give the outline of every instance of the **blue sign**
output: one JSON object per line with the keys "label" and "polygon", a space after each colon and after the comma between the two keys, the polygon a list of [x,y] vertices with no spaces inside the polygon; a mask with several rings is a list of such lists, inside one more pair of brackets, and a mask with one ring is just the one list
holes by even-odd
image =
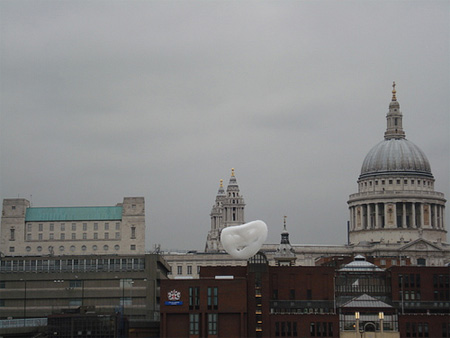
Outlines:
{"label": "blue sign", "polygon": [[183,302],[181,301],[165,301],[165,305],[172,306],[176,306],[183,305]]}

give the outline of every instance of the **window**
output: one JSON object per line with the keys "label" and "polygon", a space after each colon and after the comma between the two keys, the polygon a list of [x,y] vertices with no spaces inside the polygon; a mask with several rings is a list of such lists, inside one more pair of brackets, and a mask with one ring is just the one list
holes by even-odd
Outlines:
{"label": "window", "polygon": [[104,230],[109,230],[109,223],[105,223],[104,226]]}
{"label": "window", "polygon": [[199,314],[190,314],[189,317],[189,334],[192,335],[199,335]]}
{"label": "window", "polygon": [[81,288],[82,286],[82,281],[80,280],[70,280],[69,283],[69,287],[72,288]]}
{"label": "window", "polygon": [[131,239],[135,239],[136,237],[136,227],[132,226],[131,229]]}
{"label": "window", "polygon": [[15,239],[15,230],[16,229],[12,228],[10,230],[10,241],[14,241]]}
{"label": "window", "polygon": [[188,275],[192,275],[192,266],[190,265],[188,266],[187,267],[187,273]]}
{"label": "window", "polygon": [[87,239],[87,233],[83,233],[82,237],[84,240]]}
{"label": "window", "polygon": [[217,309],[218,307],[218,287],[208,287],[207,292],[207,303],[208,309]]}
{"label": "window", "polygon": [[70,300],[69,301],[69,307],[78,307],[82,305],[82,300],[80,299],[72,299]]}
{"label": "window", "polygon": [[136,251],[136,245],[130,245],[130,250],[134,251],[135,249]]}
{"label": "window", "polygon": [[98,230],[98,223],[94,223],[94,230]]}
{"label": "window", "polygon": [[294,300],[295,298],[295,289],[290,289],[290,297],[289,295],[290,300]]}
{"label": "window", "polygon": [[217,317],[218,317],[217,313],[211,313],[209,314],[208,315],[208,335],[216,335],[218,334],[217,327]]}
{"label": "window", "polygon": [[94,239],[98,239],[98,233],[94,233],[93,236]]}
{"label": "window", "polygon": [[52,240],[54,240],[54,233],[50,233],[49,235],[49,239]]}
{"label": "window", "polygon": [[183,267],[181,266],[177,266],[177,273],[178,275],[182,275],[183,272],[181,271],[183,271]]}
{"label": "window", "polygon": [[39,224],[38,226],[38,230],[41,231],[43,231],[43,224]]}
{"label": "window", "polygon": [[97,245],[93,245],[92,249],[94,250],[92,251],[97,251],[98,248]]}
{"label": "window", "polygon": [[120,246],[116,244],[114,247],[114,248],[117,252],[120,248]]}
{"label": "window", "polygon": [[63,233],[60,234],[60,239],[63,240],[65,240],[65,234]]}
{"label": "window", "polygon": [[104,239],[109,239],[109,233],[107,232],[105,233],[104,234]]}
{"label": "window", "polygon": [[117,222],[115,226],[116,231],[117,230],[120,230],[120,222]]}
{"label": "window", "polygon": [[87,248],[86,245],[82,245],[81,249],[82,251],[86,251]]}
{"label": "window", "polygon": [[61,223],[60,225],[60,229],[61,231],[65,231],[65,223]]}
{"label": "window", "polygon": [[40,233],[38,235],[38,240],[43,240],[43,235],[44,234]]}
{"label": "window", "polygon": [[120,239],[120,232],[116,232],[115,235],[115,239]]}
{"label": "window", "polygon": [[76,238],[76,233],[72,233],[71,236],[72,240],[75,240]]}
{"label": "window", "polygon": [[29,246],[27,246],[26,249],[27,252],[30,252],[31,251],[31,247]]}
{"label": "window", "polygon": [[104,245],[103,249],[106,251],[110,250],[109,249],[109,246],[108,245]]}
{"label": "window", "polygon": [[32,231],[32,225],[33,224],[29,223],[27,225],[27,230],[28,232]]}
{"label": "window", "polygon": [[189,287],[189,309],[199,309],[200,290],[200,288],[198,287]]}
{"label": "window", "polygon": [[9,252],[15,252],[15,247],[9,247]]}
{"label": "window", "polygon": [[50,223],[49,228],[50,231],[54,231],[54,224],[52,223]]}
{"label": "window", "polygon": [[28,233],[27,236],[27,241],[31,241],[32,239],[32,234]]}
{"label": "window", "polygon": [[4,289],[6,286],[6,285],[5,281],[0,281],[0,289]]}
{"label": "window", "polygon": [[59,249],[59,251],[63,252],[65,250],[64,246],[60,246]]}

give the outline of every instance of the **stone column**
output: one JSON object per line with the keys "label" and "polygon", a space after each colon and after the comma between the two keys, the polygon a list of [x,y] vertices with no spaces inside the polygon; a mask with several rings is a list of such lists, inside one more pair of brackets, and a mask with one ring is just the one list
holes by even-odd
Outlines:
{"label": "stone column", "polygon": [[404,202],[402,202],[403,206],[403,210],[402,221],[403,224],[402,225],[403,228],[406,228],[407,227],[406,220],[407,219],[406,216],[406,203]]}
{"label": "stone column", "polygon": [[410,218],[412,218],[411,222],[412,228],[416,228],[416,215],[415,202],[412,202],[412,207],[411,211],[412,217]]}
{"label": "stone column", "polygon": [[438,205],[434,204],[433,203],[432,208],[434,211],[434,217],[433,215],[434,221],[433,219],[434,223],[434,228],[439,228],[438,221],[438,215],[439,209]]}
{"label": "stone column", "polygon": [[419,214],[420,222],[420,227],[423,228],[424,226],[424,216],[423,203],[420,203],[420,216]]}
{"label": "stone column", "polygon": [[371,207],[369,202],[366,206],[366,229],[370,229],[371,227]]}
{"label": "stone column", "polygon": [[379,207],[378,203],[375,203],[375,229],[378,229],[379,227]]}

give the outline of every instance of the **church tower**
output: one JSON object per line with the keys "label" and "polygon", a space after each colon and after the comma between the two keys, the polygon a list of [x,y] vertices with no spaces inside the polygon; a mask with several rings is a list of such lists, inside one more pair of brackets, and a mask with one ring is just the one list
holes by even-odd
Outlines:
{"label": "church tower", "polygon": [[278,247],[274,256],[275,261],[277,266],[295,266],[296,256],[295,251],[290,243],[289,238],[289,234],[286,228],[286,216],[284,216],[284,223],[283,230],[281,234],[281,241]]}
{"label": "church tower", "polygon": [[444,221],[445,198],[444,194],[434,190],[434,181],[429,162],[422,150],[406,138],[402,123],[403,116],[396,95],[395,82],[394,82],[389,110],[386,116],[387,126],[383,140],[373,147],[366,156],[363,162],[358,182],[358,193],[351,194],[348,202],[350,213],[349,236],[350,244],[367,243],[406,243],[421,239],[436,243],[446,242],[446,231]]}
{"label": "church tower", "polygon": [[230,179],[226,191],[224,189],[223,184],[223,180],[220,180],[220,184],[216,199],[211,211],[210,218],[211,216],[211,228],[208,234],[205,248],[205,252],[216,252],[223,251],[223,248],[220,242],[220,236],[222,229],[229,226],[245,224],[244,217],[244,211],[245,203],[239,189],[233,167]]}

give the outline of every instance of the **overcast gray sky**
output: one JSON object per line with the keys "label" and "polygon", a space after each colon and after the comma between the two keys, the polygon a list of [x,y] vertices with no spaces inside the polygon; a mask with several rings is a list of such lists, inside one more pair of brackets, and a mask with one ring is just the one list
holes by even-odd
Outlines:
{"label": "overcast gray sky", "polygon": [[[32,197],[33,206],[116,205],[125,196],[144,196],[146,200],[147,244],[149,250],[158,242],[163,249],[203,249],[210,226],[210,212],[222,177],[227,185],[233,167],[246,204],[245,221],[263,219],[269,226],[268,243],[279,242],[283,215],[287,215],[291,243],[342,244],[346,242],[347,202],[349,194],[357,192],[357,180],[364,157],[383,137],[393,81],[397,82],[397,97],[403,113],[406,136],[426,153],[436,180],[436,190],[450,197],[450,104],[449,1],[36,1],[0,1],[1,47],[0,198]],[[447,206],[447,230],[450,219]]]}

